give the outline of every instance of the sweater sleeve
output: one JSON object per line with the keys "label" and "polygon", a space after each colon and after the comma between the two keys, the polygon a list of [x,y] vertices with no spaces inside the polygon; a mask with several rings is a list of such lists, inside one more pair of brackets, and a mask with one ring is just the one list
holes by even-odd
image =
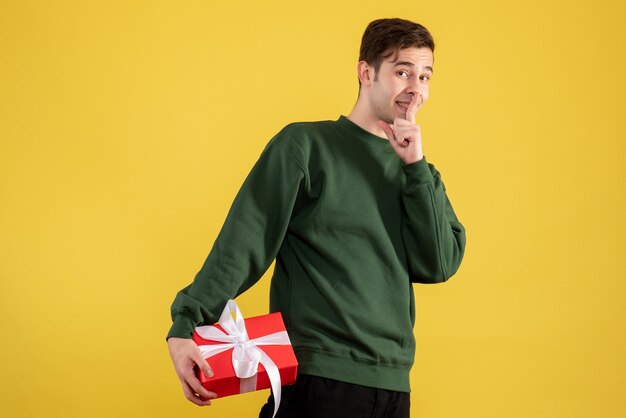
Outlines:
{"label": "sweater sleeve", "polygon": [[407,254],[410,280],[415,283],[438,283],[446,281],[458,270],[464,255],[466,239],[465,229],[456,216],[446,193],[445,186],[438,171],[424,157],[419,161],[401,166],[406,176],[406,182],[402,197],[403,205],[402,236]]}
{"label": "sweater sleeve", "polygon": [[222,228],[207,258],[191,284],[178,292],[171,306],[172,325],[166,337],[191,338],[195,326],[216,323],[228,299],[236,297],[257,282],[267,269],[277,254],[288,226],[293,209],[305,178],[304,171],[299,163],[279,141],[278,135],[268,143],[238,192],[228,213]]}

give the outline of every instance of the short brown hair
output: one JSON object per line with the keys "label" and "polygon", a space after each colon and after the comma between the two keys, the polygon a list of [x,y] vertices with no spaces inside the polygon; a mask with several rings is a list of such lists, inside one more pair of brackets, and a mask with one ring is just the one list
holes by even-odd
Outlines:
{"label": "short brown hair", "polygon": [[434,53],[435,45],[431,34],[425,27],[421,25],[408,20],[397,18],[391,18],[387,19],[380,19],[370,22],[363,35],[361,43],[359,61],[365,61],[374,68],[377,73],[383,60],[394,54],[397,50],[412,47],[422,48],[427,46]]}

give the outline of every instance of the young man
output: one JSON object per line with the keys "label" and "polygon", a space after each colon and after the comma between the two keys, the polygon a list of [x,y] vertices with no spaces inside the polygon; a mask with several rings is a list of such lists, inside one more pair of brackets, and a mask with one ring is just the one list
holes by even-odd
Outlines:
{"label": "young man", "polygon": [[[300,365],[296,385],[284,387],[278,417],[409,417],[409,372],[414,359],[414,298],[412,284],[444,282],[457,271],[465,250],[465,231],[454,212],[439,173],[424,157],[420,129],[414,122],[416,114],[429,97],[429,81],[433,73],[434,42],[429,32],[421,25],[403,19],[383,19],[370,22],[363,36],[358,66],[359,98],[350,114],[333,121],[290,123],[271,139],[240,189],[212,249],[192,284],[179,291],[172,306],[173,324],[167,337],[170,353],[187,399],[198,405],[209,405],[214,395],[203,388],[193,374],[195,364],[210,376],[212,371],[190,338],[196,325],[215,323],[227,302],[253,285],[276,258],[270,293],[270,310],[281,312]],[[272,416],[273,400],[272,395],[259,416]]]}

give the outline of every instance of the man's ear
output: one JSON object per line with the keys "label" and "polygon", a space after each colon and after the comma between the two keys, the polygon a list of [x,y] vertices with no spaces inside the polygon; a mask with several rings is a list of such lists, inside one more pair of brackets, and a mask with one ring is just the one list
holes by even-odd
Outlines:
{"label": "man's ear", "polygon": [[357,66],[357,70],[359,79],[362,85],[366,86],[370,86],[372,84],[375,73],[375,70],[365,61],[360,61]]}

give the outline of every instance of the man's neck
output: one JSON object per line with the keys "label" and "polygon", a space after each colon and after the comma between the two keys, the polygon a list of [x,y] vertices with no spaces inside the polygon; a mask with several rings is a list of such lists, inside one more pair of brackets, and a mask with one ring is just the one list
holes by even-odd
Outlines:
{"label": "man's neck", "polygon": [[364,104],[362,100],[357,101],[357,102],[347,118],[348,119],[363,129],[383,139],[387,139],[385,134],[383,130],[379,127],[378,122],[380,119],[376,118],[370,111],[368,107]]}

